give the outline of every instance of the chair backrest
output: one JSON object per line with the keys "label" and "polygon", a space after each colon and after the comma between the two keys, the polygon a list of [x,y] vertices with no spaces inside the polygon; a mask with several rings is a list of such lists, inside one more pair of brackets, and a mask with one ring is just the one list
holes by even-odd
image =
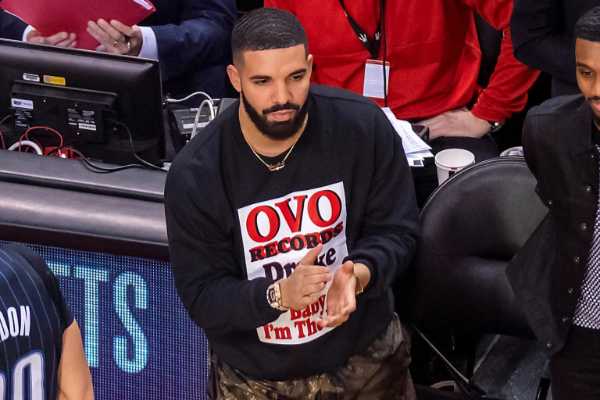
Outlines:
{"label": "chair backrest", "polygon": [[520,336],[532,336],[519,303],[515,297],[505,273],[506,265],[522,246],[546,214],[546,209],[534,191],[536,181],[521,157],[506,157],[484,161],[465,169],[448,180],[434,192],[421,212],[422,236],[415,259],[409,271],[400,277],[395,288],[397,312],[406,319],[422,327],[505,334]]}

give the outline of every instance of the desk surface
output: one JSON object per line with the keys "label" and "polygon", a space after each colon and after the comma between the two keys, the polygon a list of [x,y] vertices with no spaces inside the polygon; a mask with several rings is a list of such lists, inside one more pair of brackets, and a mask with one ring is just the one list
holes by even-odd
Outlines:
{"label": "desk surface", "polygon": [[0,239],[97,252],[168,261],[168,247],[163,206],[163,190],[166,177],[166,172],[134,169],[110,173],[95,173],[89,170],[79,161],[8,151],[0,151]]}

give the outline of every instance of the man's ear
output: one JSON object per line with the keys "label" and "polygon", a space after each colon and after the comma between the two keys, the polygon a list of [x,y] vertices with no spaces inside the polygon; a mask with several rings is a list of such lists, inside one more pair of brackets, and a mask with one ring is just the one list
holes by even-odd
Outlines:
{"label": "man's ear", "polygon": [[241,92],[241,80],[239,72],[237,68],[233,65],[228,65],[227,69],[227,73],[229,77],[230,81],[232,85],[236,91]]}
{"label": "man's ear", "polygon": [[310,80],[313,71],[314,59],[312,53],[307,56],[307,60],[309,79]]}

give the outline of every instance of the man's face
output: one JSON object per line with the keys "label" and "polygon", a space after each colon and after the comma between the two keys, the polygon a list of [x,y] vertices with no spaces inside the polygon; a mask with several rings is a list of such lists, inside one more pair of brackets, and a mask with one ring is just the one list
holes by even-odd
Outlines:
{"label": "man's face", "polygon": [[257,51],[248,51],[243,54],[244,60],[236,64],[235,71],[228,69],[233,86],[240,92],[245,110],[259,131],[272,140],[286,140],[298,132],[304,122],[308,109],[306,102],[310,83],[310,73],[312,66],[312,56],[306,56],[306,49],[302,44],[291,48]]}
{"label": "man's face", "polygon": [[600,42],[594,42],[578,38],[576,41],[576,58],[577,80],[579,88],[589,103],[594,113],[596,124],[599,125],[600,121]]}

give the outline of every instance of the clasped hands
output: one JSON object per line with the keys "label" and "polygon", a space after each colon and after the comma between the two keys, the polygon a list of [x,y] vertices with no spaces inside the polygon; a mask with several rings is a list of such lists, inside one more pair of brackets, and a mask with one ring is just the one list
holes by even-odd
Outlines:
{"label": "clasped hands", "polygon": [[[114,54],[138,56],[140,54],[143,42],[143,37],[140,28],[136,25],[130,27],[116,20],[106,21],[101,19],[96,22],[92,21],[88,22],[87,32],[101,44],[95,50],[107,52]],[[77,37],[74,33],[61,32],[51,36],[43,37],[39,31],[33,29],[27,34],[26,39],[27,43],[42,44],[67,48],[75,48],[77,44]]]}
{"label": "clasped hands", "polygon": [[350,315],[356,308],[356,280],[354,272],[355,263],[348,261],[338,268],[332,278],[328,267],[320,266],[314,264],[323,247],[320,243],[318,246],[310,250],[297,265],[294,271],[288,278],[281,280],[279,284],[281,293],[282,306],[295,310],[301,310],[318,301],[320,294],[325,288],[328,282],[332,281],[327,297],[327,317],[317,319],[316,323],[322,327],[336,327],[347,321]]}
{"label": "clasped hands", "polygon": [[432,140],[439,137],[467,137],[480,138],[490,131],[490,123],[475,116],[465,107],[461,107],[446,112],[434,117],[419,121],[418,124],[428,126],[429,128],[429,139]]}

